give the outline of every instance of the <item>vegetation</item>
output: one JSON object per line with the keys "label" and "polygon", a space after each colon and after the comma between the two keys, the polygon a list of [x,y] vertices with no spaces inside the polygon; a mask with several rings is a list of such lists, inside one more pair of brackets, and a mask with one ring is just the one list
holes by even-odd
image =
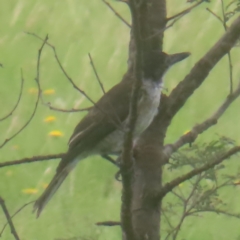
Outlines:
{"label": "vegetation", "polygon": [[[21,87],[21,68],[24,81],[21,98],[17,107],[10,117],[0,122],[1,140],[0,145],[17,132],[32,116],[38,94],[38,87],[36,83],[38,51],[43,42],[26,32],[34,33],[43,38],[48,34],[48,41],[55,46],[60,60],[75,83],[95,101],[103,94],[95,76],[88,57],[90,53],[106,90],[121,80],[127,66],[129,34],[129,28],[115,16],[102,1],[37,1],[22,0],[17,2],[2,3],[0,11],[0,62],[3,67],[0,70],[0,118],[7,115],[17,101]],[[121,239],[121,230],[118,226],[113,228],[95,226],[97,222],[120,219],[121,193],[121,184],[114,179],[114,175],[118,169],[113,165],[99,157],[94,157],[82,162],[66,181],[37,221],[32,213],[32,207],[28,206],[12,219],[21,239]],[[163,213],[167,218],[162,217],[161,234],[164,240],[172,229],[168,221],[174,226],[178,226],[184,206],[182,196],[189,196],[195,181],[201,182],[192,197],[196,199],[207,196],[204,200],[193,208],[197,216],[186,218],[177,239],[240,239],[239,230],[239,168],[239,156],[227,161],[218,168],[198,176],[190,182],[181,183],[173,193],[166,196],[163,205]],[[174,87],[179,83],[195,64],[225,32],[224,25],[207,8],[222,17],[221,0],[203,3],[179,20],[165,32],[164,51],[171,53],[188,51],[192,53],[191,57],[174,67],[165,78],[165,93],[169,94]],[[84,112],[66,113],[52,110],[40,101],[32,120],[24,130],[1,148],[1,163],[33,156],[63,153],[67,148],[67,141],[74,127],[84,115]],[[164,168],[164,182],[167,182],[193,168],[197,168],[202,159],[206,161],[212,156],[216,157],[228,150],[234,145],[239,145],[239,99],[237,99],[220,119],[219,123],[200,136],[196,142],[173,155],[173,159]],[[176,116],[168,130],[165,143],[172,143],[198,123],[202,122],[216,111],[230,92],[228,57],[224,57],[211,72],[205,82],[194,94]],[[11,215],[26,203],[34,200],[42,191],[54,173],[58,160],[0,167],[0,193]],[[82,108],[92,106],[84,96],[78,93],[64,76],[57,63],[51,48],[45,44],[41,58],[40,75],[42,94],[45,103],[50,102],[52,106],[63,109]],[[239,48],[235,47],[231,54],[233,66],[233,89],[236,89],[239,82]],[[168,16],[172,16],[190,5],[184,0],[172,0],[167,2]],[[225,23],[230,26],[237,16],[239,2],[235,1],[227,8],[230,1],[224,1],[226,17],[233,16]],[[130,14],[127,5],[117,2],[110,3],[130,23]],[[223,214],[209,211],[205,214],[204,209],[214,207],[236,216],[230,217]],[[8,227],[1,236],[3,240],[14,239]],[[6,220],[5,215],[0,213],[0,231]],[[229,187],[221,187],[217,192],[212,190],[224,183]],[[211,189],[213,194],[207,195]]]}

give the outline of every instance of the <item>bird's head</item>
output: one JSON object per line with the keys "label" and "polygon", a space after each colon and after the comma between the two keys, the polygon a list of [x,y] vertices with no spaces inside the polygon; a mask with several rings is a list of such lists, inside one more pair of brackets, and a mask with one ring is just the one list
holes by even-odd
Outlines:
{"label": "bird's head", "polygon": [[189,56],[191,54],[188,52],[183,52],[169,55],[163,52],[159,51],[153,51],[143,56],[143,75],[144,79],[147,79],[156,82],[161,82],[164,75],[171,66],[180,61],[181,61]]}

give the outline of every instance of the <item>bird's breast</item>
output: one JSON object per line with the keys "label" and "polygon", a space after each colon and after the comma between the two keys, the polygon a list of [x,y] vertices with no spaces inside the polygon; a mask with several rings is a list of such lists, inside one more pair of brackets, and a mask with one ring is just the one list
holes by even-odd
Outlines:
{"label": "bird's breast", "polygon": [[[137,118],[133,135],[135,141],[145,129],[150,125],[158,111],[158,107],[160,102],[161,90],[161,85],[157,85],[154,83],[148,82],[143,85],[140,94],[137,109]],[[101,154],[120,153],[122,149],[124,138],[125,131],[122,130],[128,128],[129,119],[129,115],[128,118],[121,124],[123,124],[121,128],[117,129],[110,134],[106,137],[95,147],[95,151],[93,153]]]}
{"label": "bird's breast", "polygon": [[158,111],[158,107],[160,102],[160,98],[161,94],[160,85],[156,85],[155,83],[147,82],[147,84],[143,84],[141,94],[138,105],[137,112],[137,119],[135,127],[134,135],[137,136],[139,135],[150,125]]}

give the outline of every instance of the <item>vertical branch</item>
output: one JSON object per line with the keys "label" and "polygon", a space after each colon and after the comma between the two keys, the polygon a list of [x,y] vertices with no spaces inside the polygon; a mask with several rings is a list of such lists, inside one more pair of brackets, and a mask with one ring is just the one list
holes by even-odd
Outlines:
{"label": "vertical branch", "polygon": [[[132,160],[131,140],[131,133],[127,133],[123,153],[123,167],[122,171],[123,185],[122,223],[124,235],[128,229],[130,234],[123,239],[147,239],[155,240],[159,239],[160,215],[160,205],[158,201],[154,201],[154,197],[159,190],[159,186],[161,186],[162,170],[161,162],[159,160],[161,147],[158,140],[152,139],[152,133],[157,132],[156,129],[150,132],[151,137],[141,138],[143,142],[134,148],[134,166]],[[128,74],[132,74],[136,80],[133,92],[131,106],[131,119],[129,129],[133,129],[136,116],[136,100],[138,96],[138,91],[140,87],[142,75],[142,69],[146,61],[144,58],[146,54],[150,54],[154,51],[162,50],[163,35],[165,31],[159,32],[160,29],[165,29],[166,23],[166,0],[150,0],[134,1],[128,1],[132,16],[132,21],[131,38],[129,47]],[[157,138],[160,136],[156,134]],[[129,235],[132,234],[132,238]]]}
{"label": "vertical branch", "polygon": [[133,0],[129,0],[129,4],[132,15],[132,21],[133,29],[132,27],[134,42],[135,40],[136,51],[134,61],[134,66],[133,70],[135,80],[131,98],[130,107],[130,112],[128,128],[124,138],[124,144],[123,148],[121,169],[122,177],[123,190],[122,195],[122,202],[121,219],[122,227],[125,239],[130,240],[135,240],[132,224],[131,204],[132,196],[132,168],[133,164],[132,157],[133,157],[132,146],[133,133],[135,125],[137,118],[137,103],[139,92],[141,85],[141,45],[139,27],[138,23],[137,8],[137,3]]}
{"label": "vertical branch", "polygon": [[[164,135],[164,130],[156,117],[154,121],[150,126],[141,136],[134,149],[134,155],[135,159],[134,170],[133,195],[132,206],[134,231],[137,236],[137,239],[143,239],[160,240],[160,226],[161,204],[156,198],[158,192],[162,185],[162,167],[161,154],[163,142],[161,140],[165,134]],[[143,10],[141,13],[141,24],[145,25],[144,32],[144,51],[149,54],[153,51],[161,51],[163,47],[163,42],[164,30],[166,27],[166,0],[149,0],[147,3],[147,10],[145,14]],[[164,102],[162,98],[161,104]]]}

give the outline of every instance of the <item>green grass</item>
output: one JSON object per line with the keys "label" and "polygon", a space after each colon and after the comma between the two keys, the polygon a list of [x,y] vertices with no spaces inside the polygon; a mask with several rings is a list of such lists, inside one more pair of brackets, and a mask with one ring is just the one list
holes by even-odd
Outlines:
{"label": "green grass", "polygon": [[[12,135],[25,123],[32,113],[37,95],[28,91],[36,87],[35,83],[37,54],[42,42],[24,33],[24,31],[33,32],[44,38],[48,33],[50,42],[54,45],[65,68],[76,84],[96,101],[102,94],[91,68],[87,54],[91,53],[100,76],[107,90],[120,80],[125,70],[128,50],[129,30],[101,1],[68,0],[62,1],[41,0],[35,1],[21,0],[1,3],[0,12],[0,61],[4,66],[0,71],[0,116],[4,116],[16,101],[20,86],[20,69],[22,68],[25,81],[22,100],[11,118],[0,123],[0,143]],[[116,168],[98,157],[94,157],[79,164],[48,205],[40,218],[36,220],[30,205],[14,218],[14,223],[21,238],[26,240],[61,239],[79,236],[89,239],[121,239],[121,233],[118,227],[112,228],[96,227],[93,223],[106,220],[119,220],[121,199],[121,185],[114,180]],[[1,149],[1,162],[36,155],[64,152],[67,148],[67,141],[75,126],[85,113],[75,113],[67,114],[52,111],[40,104],[34,119],[25,130]],[[164,46],[165,52],[191,51],[192,56],[174,67],[166,76],[165,85],[170,91],[189,71],[223,33],[223,29],[216,19],[205,10],[206,4],[186,16],[166,32]],[[167,135],[166,142],[172,142],[195,124],[200,122],[213,113],[227,95],[229,90],[227,58],[223,58],[211,73],[208,78],[189,100],[173,121]],[[5,200],[8,208],[12,214],[26,202],[33,200],[43,191],[43,184],[48,183],[54,173],[58,160],[3,168],[0,169],[0,194]],[[60,71],[50,48],[45,46],[41,63],[41,82],[43,90],[54,89],[56,94],[44,96],[45,101],[61,108],[83,107],[90,106],[89,102],[77,92],[73,88]],[[208,214],[201,218],[187,220],[180,234],[187,239],[223,240],[236,238],[239,234],[239,222],[219,215]],[[240,142],[239,113],[239,98],[220,120],[218,125],[213,127],[198,139],[203,142],[215,138],[217,134],[225,135]],[[239,212],[240,189],[225,191],[224,197],[228,200],[230,209]],[[187,7],[185,0],[170,0],[168,6],[169,16]],[[129,20],[130,16],[127,7],[119,3],[112,2],[113,6]],[[47,135],[51,130],[60,130],[65,136],[58,138],[52,138]],[[239,66],[239,57],[240,50],[236,48],[233,53],[234,66]],[[35,188],[40,192],[32,195],[23,193],[22,189]],[[43,121],[46,116],[56,116],[56,122],[50,124]],[[13,239],[8,227],[2,236],[3,240]],[[208,6],[215,11],[221,13],[218,1]],[[240,69],[236,67],[234,71],[234,83],[236,87]],[[237,167],[238,161],[228,165],[229,171]],[[0,230],[5,221],[5,217],[0,213]],[[172,178],[171,172],[165,172],[167,180]]]}

